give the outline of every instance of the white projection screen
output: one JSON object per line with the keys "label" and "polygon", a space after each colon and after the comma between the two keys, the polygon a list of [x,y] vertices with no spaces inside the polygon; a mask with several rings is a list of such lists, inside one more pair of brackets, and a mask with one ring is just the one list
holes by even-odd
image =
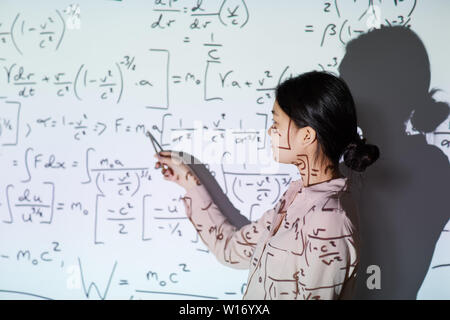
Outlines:
{"label": "white projection screen", "polygon": [[[430,60],[431,86],[443,89],[434,95],[438,101],[450,101],[449,27],[450,2],[444,1],[356,1],[177,0],[105,0],[35,1],[1,0],[0,8],[0,299],[242,299],[249,270],[236,270],[220,264],[203,243],[185,214],[182,188],[164,179],[155,165],[154,150],[145,132],[151,130],[164,149],[188,151],[204,163],[232,204],[247,220],[255,220],[274,205],[291,181],[300,178],[296,167],[274,163],[267,130],[270,126],[275,87],[284,79],[310,70],[326,70],[337,74],[349,41],[382,26],[408,26],[423,41]],[[450,237],[447,224],[437,241],[428,270],[416,298],[450,298]],[[427,134],[425,139],[449,157],[449,119]],[[407,122],[407,134],[417,134]]]}

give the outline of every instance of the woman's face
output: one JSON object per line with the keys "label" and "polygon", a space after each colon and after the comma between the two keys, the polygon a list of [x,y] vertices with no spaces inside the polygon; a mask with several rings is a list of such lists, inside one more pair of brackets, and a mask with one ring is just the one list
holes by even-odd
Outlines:
{"label": "woman's face", "polygon": [[274,160],[282,163],[299,165],[299,163],[304,161],[312,144],[315,139],[315,131],[310,127],[298,128],[287,114],[282,110],[277,101],[275,101],[272,109],[273,119],[273,125],[268,129],[268,133],[271,138],[271,144]]}

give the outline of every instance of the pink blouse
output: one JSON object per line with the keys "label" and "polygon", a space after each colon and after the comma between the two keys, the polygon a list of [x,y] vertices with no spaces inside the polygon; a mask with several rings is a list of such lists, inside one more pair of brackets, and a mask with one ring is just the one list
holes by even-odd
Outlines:
{"label": "pink blouse", "polygon": [[348,189],[348,178],[343,177],[305,187],[300,179],[292,181],[273,209],[268,210],[258,219],[238,229],[231,224],[215,204],[203,185],[197,185],[187,191],[183,199],[187,215],[204,243],[221,263],[237,269],[250,269],[246,290],[242,299],[347,299],[351,298],[355,283],[359,256],[358,218],[356,206]]}

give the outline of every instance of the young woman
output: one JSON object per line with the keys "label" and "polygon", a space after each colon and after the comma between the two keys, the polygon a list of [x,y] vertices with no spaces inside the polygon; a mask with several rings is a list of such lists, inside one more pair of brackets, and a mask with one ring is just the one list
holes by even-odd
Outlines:
{"label": "young woman", "polygon": [[273,124],[268,131],[272,141],[272,150],[276,161],[296,165],[302,178],[291,183],[274,208],[267,211],[257,220],[239,229],[230,224],[213,201],[208,192],[188,166],[174,159],[174,153],[162,152],[157,156],[156,168],[163,167],[162,172],[166,180],[173,181],[187,190],[183,198],[187,215],[205,244],[220,262],[233,268],[250,269],[244,299],[336,299],[351,298],[359,259],[359,242],[357,209],[349,190],[349,180],[339,172],[339,160],[343,155],[344,163],[350,168],[361,173],[380,156],[377,146],[366,144],[357,132],[357,120],[353,98],[347,86],[342,79],[326,72],[313,71],[288,79],[276,88],[276,100],[273,106]]}

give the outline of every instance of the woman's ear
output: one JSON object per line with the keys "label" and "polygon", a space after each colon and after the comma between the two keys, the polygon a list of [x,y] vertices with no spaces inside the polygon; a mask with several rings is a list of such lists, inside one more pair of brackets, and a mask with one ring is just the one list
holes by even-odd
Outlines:
{"label": "woman's ear", "polygon": [[309,126],[305,126],[299,130],[301,132],[300,137],[301,135],[301,139],[298,141],[301,141],[304,146],[306,146],[312,144],[316,139],[316,132],[313,128]]}

